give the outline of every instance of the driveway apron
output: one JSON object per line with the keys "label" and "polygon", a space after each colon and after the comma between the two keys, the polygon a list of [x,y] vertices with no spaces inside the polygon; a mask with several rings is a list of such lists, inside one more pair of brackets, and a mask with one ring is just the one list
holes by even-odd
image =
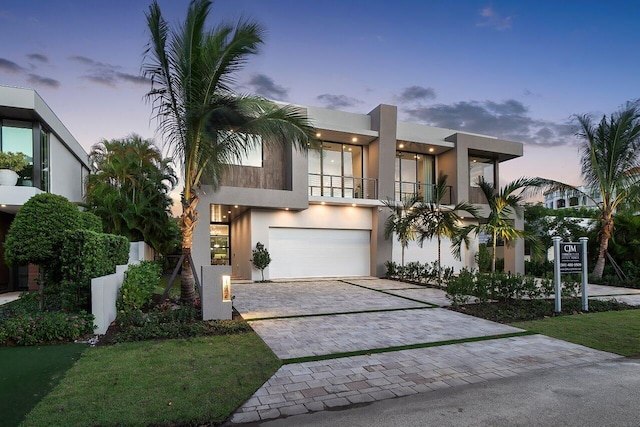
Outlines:
{"label": "driveway apron", "polygon": [[440,308],[448,304],[444,291],[376,278],[333,280],[238,284],[234,286],[235,307],[283,362],[283,366],[246,402],[234,414],[230,423],[246,423],[392,398],[522,374],[541,369],[586,364],[620,357],[541,335],[533,335],[519,329]]}

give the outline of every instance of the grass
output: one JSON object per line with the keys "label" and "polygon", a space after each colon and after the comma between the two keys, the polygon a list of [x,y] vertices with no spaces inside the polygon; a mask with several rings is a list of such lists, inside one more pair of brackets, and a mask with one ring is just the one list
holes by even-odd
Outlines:
{"label": "grass", "polygon": [[80,356],[87,346],[82,344],[68,344],[62,345],[23,347],[0,347],[0,424],[4,426],[17,426],[26,414],[59,382],[66,372]]}
{"label": "grass", "polygon": [[626,310],[624,311],[615,311],[548,318],[539,320],[513,323],[510,325],[600,350],[614,353],[625,356],[635,356],[640,355],[640,310]]}
{"label": "grass", "polygon": [[68,426],[99,426],[193,425],[222,422],[279,368],[280,362],[254,332],[235,335],[130,343],[88,349],[59,385],[42,400],[26,418],[23,426],[61,425]]}

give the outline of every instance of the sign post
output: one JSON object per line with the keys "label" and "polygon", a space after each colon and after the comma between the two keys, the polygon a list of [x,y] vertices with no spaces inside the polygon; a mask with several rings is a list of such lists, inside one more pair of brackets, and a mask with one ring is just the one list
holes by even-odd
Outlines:
{"label": "sign post", "polygon": [[554,248],[554,278],[555,300],[555,312],[561,312],[561,274],[572,273],[581,273],[582,311],[588,311],[588,302],[587,283],[588,279],[587,264],[587,237],[581,237],[579,243],[575,242],[561,242],[559,236],[552,237]]}

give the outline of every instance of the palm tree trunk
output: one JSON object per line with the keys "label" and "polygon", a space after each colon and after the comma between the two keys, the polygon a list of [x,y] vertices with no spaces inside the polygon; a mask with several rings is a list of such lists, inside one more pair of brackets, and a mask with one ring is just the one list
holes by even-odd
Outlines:
{"label": "palm tree trunk", "polygon": [[[601,278],[603,275],[605,263],[606,259],[605,259],[608,247],[609,241],[611,237],[614,225],[613,220],[609,214],[608,217],[602,220],[603,224],[602,229],[599,236],[600,242],[597,261],[592,274],[597,278]],[[586,263],[586,260],[582,261]]]}
{"label": "palm tree trunk", "polygon": [[437,266],[438,282],[438,286],[441,287],[441,240],[440,235],[438,235],[437,242],[437,261],[438,265]]}
{"label": "palm tree trunk", "polygon": [[497,239],[496,233],[494,231],[493,235],[492,250],[493,248],[492,259],[491,273],[495,273],[496,267],[496,259],[497,243],[496,239]]}
{"label": "palm tree trunk", "polygon": [[180,220],[180,224],[182,233],[182,253],[185,255],[182,266],[181,279],[181,301],[188,303],[192,303],[195,297],[194,289],[195,283],[192,267],[189,261],[193,240],[193,231],[198,220],[198,215],[196,211],[196,207],[198,202],[198,197],[194,193],[189,201],[183,196],[182,204],[183,212]]}

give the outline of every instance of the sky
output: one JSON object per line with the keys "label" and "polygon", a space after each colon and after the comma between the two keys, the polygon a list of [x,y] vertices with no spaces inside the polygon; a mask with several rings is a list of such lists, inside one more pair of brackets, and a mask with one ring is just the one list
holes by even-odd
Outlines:
{"label": "sky", "polygon": [[[236,77],[237,92],[257,94],[280,101],[367,114],[380,103],[397,105],[401,120],[490,135],[524,143],[524,157],[500,164],[500,176],[502,184],[522,176],[539,176],[581,185],[575,115],[590,114],[598,120],[640,96],[639,1],[515,1],[435,0],[431,1],[321,0],[218,0],[212,7],[209,22],[212,27],[222,21],[233,22],[242,17],[253,19],[265,28],[265,46]],[[149,104],[143,99],[150,86],[139,74],[148,37],[144,15],[150,0],[3,0],[0,4],[0,84],[35,88],[86,150],[102,139],[120,138],[134,132],[146,138],[156,137]],[[175,25],[185,18],[188,0],[158,0],[166,20]]]}

